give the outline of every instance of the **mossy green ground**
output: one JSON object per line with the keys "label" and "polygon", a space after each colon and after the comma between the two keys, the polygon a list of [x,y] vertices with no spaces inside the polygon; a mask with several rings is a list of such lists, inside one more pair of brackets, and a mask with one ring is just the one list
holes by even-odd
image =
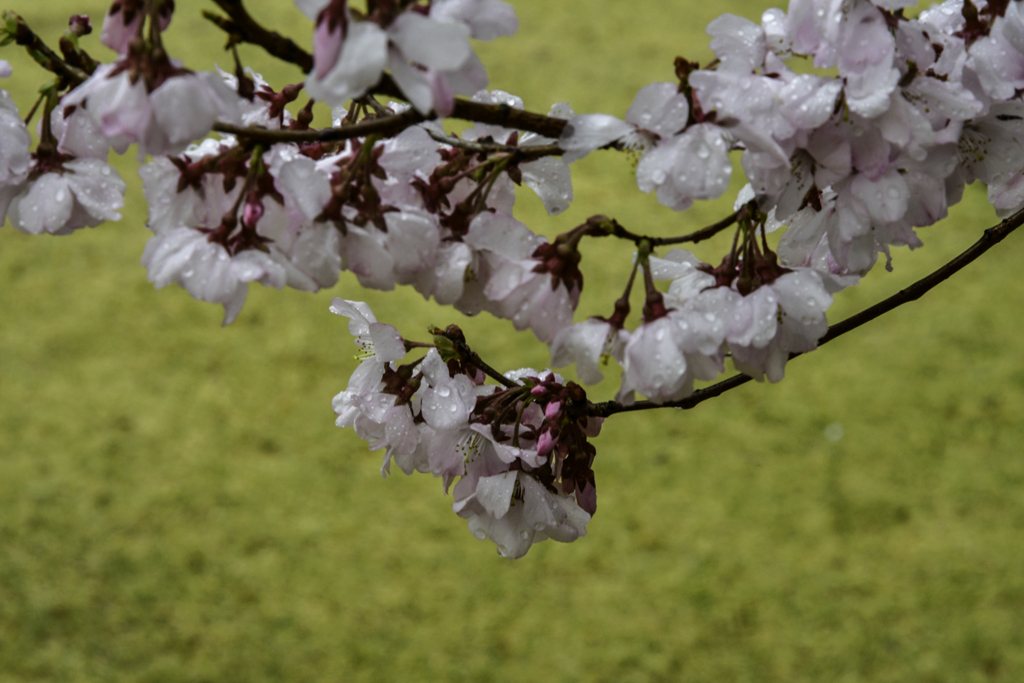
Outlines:
{"label": "mossy green ground", "polygon": [[[1020,322],[1024,236],[1016,234],[964,273],[918,301],[791,364],[781,385],[752,384],[686,413],[670,410],[611,418],[597,443],[600,507],[586,538],[570,546],[544,542],[516,563],[503,560],[453,515],[437,481],[425,476],[379,479],[379,455],[333,424],[330,402],[355,364],[345,321],[326,312],[331,297],[367,298],[381,317],[417,339],[429,324],[463,323],[472,344],[497,367],[544,366],[545,349],[504,321],[463,319],[408,292],[363,294],[349,277],[319,295],[254,289],[238,322],[222,330],[219,307],[198,303],[177,287],[154,291],[138,261],[148,233],[131,159],[117,161],[132,189],[124,221],[64,238],[30,237],[0,229],[0,682],[57,681],[321,682],[326,681],[884,681],[948,683],[1024,680],[1024,366]],[[624,112],[638,87],[671,77],[673,56],[707,59],[706,21],[725,10],[756,18],[763,8],[751,2],[589,1],[585,3],[517,2],[522,36],[480,47],[494,84],[521,95],[533,110],[567,99],[578,111]],[[567,215],[550,220],[528,193],[521,195],[523,220],[553,235],[593,213],[611,214],[639,233],[667,234],[713,221],[723,205],[677,216],[636,192],[628,161],[605,153],[581,162],[575,174],[577,204]],[[977,187],[948,222],[922,231],[924,250],[896,253],[894,274],[877,269],[862,286],[839,296],[830,319],[838,320],[913,281],[971,243],[994,219]],[[606,314],[628,271],[629,250],[622,245],[587,244],[584,264],[588,279],[580,315]],[[193,67],[206,69],[223,41],[197,17],[207,3],[180,2],[169,43]],[[69,13],[88,3],[98,29],[105,1],[7,1],[52,41]],[[14,93],[26,112],[39,71],[11,48],[2,55],[15,63]],[[305,40],[309,32],[289,1],[264,2],[275,26]],[[255,49],[242,53],[278,85],[299,79],[290,67],[271,68]],[[617,376],[593,392],[595,399],[611,395]],[[699,252],[720,259],[721,243]]]}

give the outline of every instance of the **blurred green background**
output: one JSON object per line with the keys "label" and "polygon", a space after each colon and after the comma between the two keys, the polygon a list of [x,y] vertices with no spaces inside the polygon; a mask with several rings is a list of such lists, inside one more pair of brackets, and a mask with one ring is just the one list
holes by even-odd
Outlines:
{"label": "blurred green background", "polygon": [[[1024,299],[1019,277],[1024,235],[1016,234],[970,269],[916,302],[791,364],[781,385],[749,385],[687,413],[671,410],[611,418],[597,442],[599,509],[585,539],[570,545],[542,543],[513,563],[470,535],[436,481],[426,476],[379,478],[380,455],[334,424],[329,399],[346,385],[354,350],[343,320],[327,312],[331,297],[363,298],[410,338],[424,338],[426,324],[461,323],[474,347],[499,368],[546,365],[546,349],[502,320],[472,319],[424,303],[414,292],[361,293],[352,278],[316,295],[253,288],[238,322],[222,330],[220,307],[196,302],[177,287],[155,292],[138,262],[148,235],[131,153],[116,162],[131,187],[124,221],[62,238],[30,237],[0,228],[0,682],[61,681],[319,682],[324,681],[860,681],[955,682],[1024,680],[1024,348],[1019,321]],[[636,90],[654,80],[671,80],[673,57],[708,60],[704,25],[725,10],[757,20],[764,7],[748,1],[608,0],[567,3],[516,1],[522,35],[478,47],[495,86],[518,94],[536,111],[565,99],[577,110],[624,114]],[[723,204],[676,215],[636,191],[627,158],[597,153],[576,165],[574,209],[552,220],[528,191],[520,196],[521,219],[545,234],[556,235],[594,213],[608,213],[639,233],[668,234],[698,227],[723,214]],[[921,231],[925,249],[896,252],[894,274],[877,269],[861,287],[840,295],[829,318],[836,321],[903,287],[965,248],[994,220],[980,188],[974,188],[945,224]],[[219,35],[198,17],[211,4],[181,0],[168,39],[172,53],[196,69],[228,64]],[[607,314],[629,271],[625,245],[587,244],[584,265],[588,281],[579,315]],[[69,13],[90,11],[98,33],[106,3],[99,0],[6,0],[54,45]],[[44,74],[12,46],[1,54],[16,66],[10,85],[24,114]],[[310,28],[288,0],[252,3],[271,24],[307,44]],[[301,76],[246,47],[242,56],[278,87]],[[720,242],[697,252],[717,262],[724,248]],[[111,56],[93,36],[83,41],[97,56]],[[609,398],[618,376],[591,394]]]}

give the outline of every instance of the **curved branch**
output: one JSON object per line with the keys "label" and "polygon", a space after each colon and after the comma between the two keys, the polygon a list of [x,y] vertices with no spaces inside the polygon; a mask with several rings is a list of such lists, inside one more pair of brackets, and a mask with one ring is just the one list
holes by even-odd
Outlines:
{"label": "curved branch", "polygon": [[734,224],[738,219],[743,208],[715,223],[688,234],[677,237],[655,238],[648,238],[651,242],[653,246],[664,246],[690,242],[696,243],[710,238]]}
{"label": "curved branch", "polygon": [[[959,255],[930,274],[897,293],[859,313],[829,327],[828,331],[818,342],[819,347],[838,337],[855,329],[902,305],[916,300],[942,282],[961,270],[1001,241],[1024,223],[1024,210],[1020,210],[997,225],[986,230],[978,241]],[[606,417],[619,413],[664,408],[690,409],[711,398],[716,397],[751,380],[750,376],[738,374],[723,381],[696,391],[689,397],[676,401],[659,404],[648,401],[640,401],[628,406],[612,401],[593,404],[587,414],[599,417]],[[791,359],[803,354],[794,353],[790,355]]]}
{"label": "curved branch", "polygon": [[293,41],[276,32],[268,30],[257,23],[244,7],[242,0],[213,0],[228,16],[227,20],[204,10],[203,16],[214,23],[223,30],[241,41],[260,46],[271,55],[287,62],[295,64],[306,74],[313,69],[313,56],[301,48]]}
{"label": "curved branch", "polygon": [[745,208],[744,207],[715,223],[688,234],[676,237],[665,237],[661,238],[635,234],[625,228],[614,219],[610,219],[611,226],[609,234],[622,239],[632,241],[638,244],[642,241],[647,241],[653,246],[664,246],[691,242],[696,243],[710,238],[737,222]]}

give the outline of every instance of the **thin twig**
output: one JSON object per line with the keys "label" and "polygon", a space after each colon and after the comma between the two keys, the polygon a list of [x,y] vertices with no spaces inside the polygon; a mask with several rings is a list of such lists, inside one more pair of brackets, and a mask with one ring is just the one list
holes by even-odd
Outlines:
{"label": "thin twig", "polygon": [[507,378],[485,362],[481,358],[476,352],[471,350],[463,344],[457,344],[461,347],[467,352],[466,359],[490,377],[498,382],[507,388],[516,388],[522,386]]}
{"label": "thin twig", "polygon": [[[745,208],[741,209],[713,224],[691,233],[676,237],[651,237],[634,233],[624,227],[615,220],[610,218],[611,230],[605,234],[632,241],[638,245],[642,241],[647,241],[653,246],[663,246],[691,242],[695,243],[710,238],[735,223]],[[607,221],[603,216],[595,217]]]}
{"label": "thin twig", "polygon": [[442,134],[428,128],[427,133],[437,142],[461,149],[482,154],[504,153],[513,156],[516,160],[533,159],[548,156],[561,155],[564,151],[556,145],[515,146],[492,142],[488,143],[467,140]]}
{"label": "thin twig", "polygon": [[692,242],[696,243],[710,238],[734,224],[739,217],[740,213],[743,209],[741,209],[717,222],[694,232],[679,237],[649,238],[653,246],[662,246]]}
{"label": "thin twig", "polygon": [[294,41],[264,27],[257,23],[244,7],[242,0],[213,0],[228,16],[228,20],[204,10],[203,16],[231,35],[242,41],[260,46],[271,55],[287,62],[295,64],[306,74],[313,69],[313,56],[298,46]]}
{"label": "thin twig", "polygon": [[[914,301],[965,267],[1001,241],[1024,223],[1024,209],[1005,219],[999,224],[986,230],[978,241],[955,258],[927,276],[917,281],[908,287],[867,309],[831,326],[828,331],[818,342],[819,347],[838,337],[855,329],[904,304]],[[751,380],[750,376],[737,374],[721,382],[696,391],[689,397],[676,401],[659,404],[648,401],[640,401],[628,406],[612,401],[593,404],[587,414],[599,417],[606,417],[618,413],[669,407],[681,409],[690,409],[711,398],[716,397]],[[790,359],[803,354],[792,353]]]}
{"label": "thin twig", "polygon": [[16,44],[24,46],[36,62],[46,69],[62,77],[72,86],[79,85],[89,78],[89,74],[82,70],[69,64],[46,45],[38,35],[34,33],[22,17],[11,11],[6,11],[2,14],[7,21],[14,17],[16,24],[16,29],[14,36]]}

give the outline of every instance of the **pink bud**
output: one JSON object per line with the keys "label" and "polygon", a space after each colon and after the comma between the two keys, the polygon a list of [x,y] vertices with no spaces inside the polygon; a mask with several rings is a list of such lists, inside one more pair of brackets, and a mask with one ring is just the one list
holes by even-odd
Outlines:
{"label": "pink bud", "polygon": [[315,74],[316,78],[322,79],[333,69],[340,56],[348,25],[347,18],[347,0],[334,0],[320,12],[318,19],[313,44],[314,52]]}
{"label": "pink bud", "polygon": [[546,455],[551,452],[555,444],[555,440],[552,436],[550,430],[542,433],[538,440],[537,449],[538,455]]}
{"label": "pink bud", "polygon": [[561,401],[554,401],[547,404],[545,408],[545,417],[550,420],[554,419],[560,414],[561,410]]}
{"label": "pink bud", "polygon": [[254,199],[251,198],[244,206],[243,215],[243,224],[249,227],[254,227],[262,216],[264,211],[263,205],[258,198]]}
{"label": "pink bud", "polygon": [[543,386],[538,385],[532,388],[530,393],[534,396],[541,396],[547,393],[547,389]]}

